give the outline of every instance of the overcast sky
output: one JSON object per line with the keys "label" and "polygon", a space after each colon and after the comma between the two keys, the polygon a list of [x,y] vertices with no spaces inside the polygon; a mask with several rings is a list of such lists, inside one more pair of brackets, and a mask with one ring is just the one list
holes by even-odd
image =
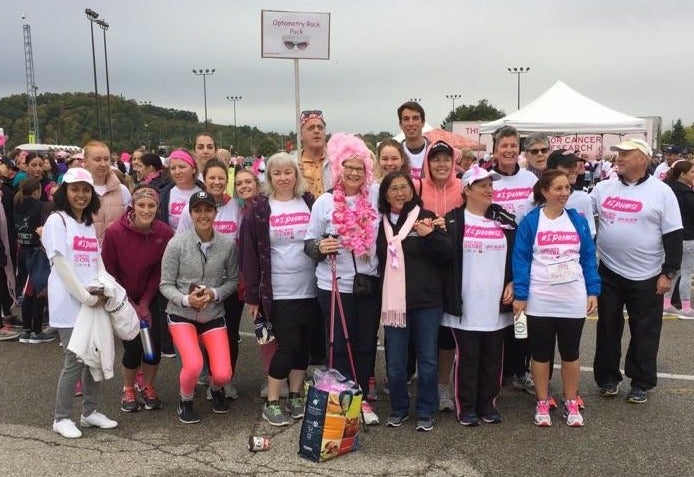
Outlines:
{"label": "overcast sky", "polygon": [[[560,79],[581,93],[616,110],[635,116],[662,115],[665,130],[678,116],[687,124],[694,122],[694,98],[690,53],[694,18],[694,2],[682,0],[495,0],[486,2],[463,0],[258,0],[205,0],[191,1],[169,0],[3,0],[0,20],[3,60],[0,70],[0,96],[26,92],[22,23],[31,24],[37,92],[93,92],[90,28],[83,9],[91,8],[111,25],[107,35],[111,93],[165,107],[195,111],[204,120],[202,77],[193,76],[192,68],[216,68],[215,74],[207,79],[208,115],[214,123],[233,124],[233,110],[225,95],[239,95],[244,98],[237,104],[237,122],[284,133],[294,128],[294,77],[292,60],[260,58],[260,10],[331,12],[330,60],[301,60],[301,109],[323,109],[330,132],[399,132],[395,108],[408,98],[421,98],[430,123],[438,126],[452,107],[445,94],[462,94],[461,102],[474,104],[482,97],[509,113],[516,109],[516,76],[508,73],[506,67],[531,66],[530,72],[521,76],[521,105],[535,98]],[[99,91],[105,93],[103,33],[95,26]]]}

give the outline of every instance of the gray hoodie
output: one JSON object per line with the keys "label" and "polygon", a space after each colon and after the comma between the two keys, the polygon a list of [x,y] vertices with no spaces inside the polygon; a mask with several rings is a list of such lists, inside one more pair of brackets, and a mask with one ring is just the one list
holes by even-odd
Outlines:
{"label": "gray hoodie", "polygon": [[[224,316],[224,300],[237,290],[239,278],[238,265],[238,249],[232,239],[215,231],[211,243],[205,254],[201,246],[201,241],[195,230],[193,229],[173,237],[168,244],[163,256],[160,290],[169,301],[166,310],[168,314],[177,315],[190,320],[204,323]],[[184,305],[184,299],[189,293],[191,284],[202,285],[215,290],[217,299],[200,311]]]}

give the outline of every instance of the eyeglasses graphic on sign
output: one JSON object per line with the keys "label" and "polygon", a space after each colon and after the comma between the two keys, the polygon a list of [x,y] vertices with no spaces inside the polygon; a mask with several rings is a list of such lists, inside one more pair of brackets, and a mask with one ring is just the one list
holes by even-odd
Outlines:
{"label": "eyeglasses graphic on sign", "polygon": [[299,50],[305,50],[309,45],[310,37],[306,36],[298,35],[286,35],[282,37],[283,44],[287,49],[291,50],[295,48]]}

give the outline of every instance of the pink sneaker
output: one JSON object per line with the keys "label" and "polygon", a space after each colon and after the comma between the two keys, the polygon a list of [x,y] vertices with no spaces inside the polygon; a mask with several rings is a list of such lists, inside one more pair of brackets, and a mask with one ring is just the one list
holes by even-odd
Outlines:
{"label": "pink sneaker", "polygon": [[566,420],[567,425],[571,427],[582,427],[584,424],[584,420],[580,412],[578,404],[576,400],[565,400],[564,405],[563,416]]}
{"label": "pink sneaker", "polygon": [[536,411],[535,415],[534,420],[535,425],[542,427],[548,427],[552,424],[551,420],[550,411],[550,404],[548,400],[538,400],[536,406]]}

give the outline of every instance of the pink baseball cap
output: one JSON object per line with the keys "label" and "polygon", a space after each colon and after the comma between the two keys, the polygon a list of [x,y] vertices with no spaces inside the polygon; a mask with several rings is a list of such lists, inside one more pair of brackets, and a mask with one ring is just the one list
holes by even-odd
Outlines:
{"label": "pink baseball cap", "polygon": [[93,187],[94,185],[93,179],[91,173],[85,169],[80,167],[75,167],[67,170],[63,177],[63,183],[68,183],[66,184],[81,182],[85,182],[89,184]]}
{"label": "pink baseball cap", "polygon": [[489,177],[494,181],[498,180],[502,177],[496,172],[487,170],[483,168],[476,164],[473,164],[464,174],[462,178],[462,185],[467,186],[471,185],[476,182],[487,178]]}

